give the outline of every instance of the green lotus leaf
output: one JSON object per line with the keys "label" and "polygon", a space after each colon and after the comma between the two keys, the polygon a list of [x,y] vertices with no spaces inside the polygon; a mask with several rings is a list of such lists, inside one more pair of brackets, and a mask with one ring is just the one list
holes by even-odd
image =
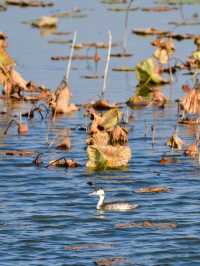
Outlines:
{"label": "green lotus leaf", "polygon": [[106,130],[111,128],[115,126],[120,122],[122,115],[122,113],[118,110],[120,109],[114,108],[116,109],[112,109],[104,113],[103,117],[102,118],[101,126]]}
{"label": "green lotus leaf", "polygon": [[192,57],[196,60],[200,62],[200,51],[196,51],[192,53]]}
{"label": "green lotus leaf", "polygon": [[0,66],[4,66],[3,67],[15,65],[15,62],[10,56],[5,49],[0,49]]}
{"label": "green lotus leaf", "polygon": [[158,72],[157,66],[155,61],[152,57],[142,61],[142,62],[136,65],[136,77],[139,83],[144,84],[146,85],[150,83],[159,84],[166,83],[166,82]]}

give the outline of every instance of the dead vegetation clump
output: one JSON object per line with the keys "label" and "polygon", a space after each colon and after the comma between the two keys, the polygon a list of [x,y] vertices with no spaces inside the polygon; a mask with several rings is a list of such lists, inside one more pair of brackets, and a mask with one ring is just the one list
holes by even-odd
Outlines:
{"label": "dead vegetation clump", "polygon": [[88,146],[87,148],[88,160],[86,164],[88,168],[97,169],[104,168],[119,168],[127,166],[128,162],[131,157],[131,150],[128,144],[128,131],[124,128],[119,125],[121,120],[122,116],[121,112],[117,109],[112,109],[106,112],[102,115],[98,114],[93,108],[87,109],[87,114],[92,120],[89,131],[89,137],[87,141]]}
{"label": "dead vegetation clump", "polygon": [[164,229],[175,229],[177,227],[176,223],[172,223],[160,222],[145,221],[143,222],[132,222],[124,224],[118,224],[115,226],[117,229],[121,229],[138,228],[147,228]]}

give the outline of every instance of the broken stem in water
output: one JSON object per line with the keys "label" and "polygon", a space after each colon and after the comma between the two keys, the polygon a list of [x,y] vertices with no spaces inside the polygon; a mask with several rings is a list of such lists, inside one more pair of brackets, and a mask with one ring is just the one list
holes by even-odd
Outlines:
{"label": "broken stem in water", "polygon": [[107,59],[105,68],[104,75],[103,87],[101,93],[101,94],[102,99],[104,95],[106,90],[106,85],[108,73],[109,68],[110,56],[111,52],[112,40],[112,35],[110,29],[108,32],[109,37],[109,41],[108,50]]}

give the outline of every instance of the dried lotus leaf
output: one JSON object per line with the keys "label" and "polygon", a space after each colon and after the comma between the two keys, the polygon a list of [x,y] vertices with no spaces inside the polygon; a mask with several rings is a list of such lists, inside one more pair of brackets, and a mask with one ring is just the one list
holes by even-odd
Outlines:
{"label": "dried lotus leaf", "polygon": [[102,168],[104,169],[108,168],[115,169],[124,167],[128,165],[128,162],[131,158],[131,150],[129,146],[110,146],[112,145],[100,146],[93,145],[88,147],[87,151],[88,155],[88,161],[86,165],[89,168],[97,169]]}

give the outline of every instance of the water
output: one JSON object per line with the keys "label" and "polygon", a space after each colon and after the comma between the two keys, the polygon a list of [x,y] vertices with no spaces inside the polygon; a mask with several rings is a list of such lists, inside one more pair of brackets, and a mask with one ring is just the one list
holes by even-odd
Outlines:
{"label": "water", "polygon": [[[176,105],[173,100],[182,95],[181,86],[185,81],[191,82],[190,77],[178,74],[172,90],[166,86],[164,90],[167,97],[171,96],[172,102],[165,110],[158,110],[152,107],[131,111],[136,119],[130,126],[129,141],[133,154],[128,169],[121,171],[88,172],[86,168],[85,131],[71,130],[72,149],[64,155],[79,162],[81,167],[74,169],[64,169],[37,167],[32,164],[33,158],[5,156],[1,155],[0,162],[1,171],[0,176],[0,265],[58,265],[77,266],[94,265],[94,261],[103,257],[123,256],[127,259],[122,265],[200,265],[199,250],[200,246],[199,229],[200,222],[199,205],[199,165],[197,161],[185,157],[180,153],[172,152],[178,159],[176,163],[167,165],[160,165],[159,161],[163,153],[169,151],[165,144],[176,123]],[[107,30],[111,29],[114,42],[122,42],[125,13],[115,13],[107,10],[107,6],[96,0],[60,1],[55,2],[55,7],[42,9],[9,7],[7,11],[0,14],[1,30],[8,34],[9,42],[9,51],[16,60],[18,70],[28,79],[55,89],[66,70],[66,62],[50,62],[50,56],[69,54],[69,46],[48,44],[48,40],[53,40],[53,36],[42,37],[38,31],[20,22],[76,7],[84,8],[87,17],[78,19],[72,18],[60,18],[58,27],[59,31],[78,31],[78,42],[107,41]],[[151,55],[153,48],[149,43],[154,38],[141,38],[130,33],[133,28],[151,26],[163,29],[175,30],[167,23],[180,17],[180,10],[167,13],[146,13],[139,11],[130,12],[129,20],[128,51],[134,53],[133,57],[125,60],[114,58],[111,61],[106,97],[112,102],[125,101],[132,95],[136,81],[134,73],[117,73],[111,71],[112,67],[124,65],[134,66],[138,61]],[[63,155],[63,153],[47,146],[47,123],[38,117],[28,122],[30,130],[28,136],[18,136],[15,128],[11,129],[6,137],[0,134],[1,149],[25,149],[42,152],[44,163]],[[74,61],[70,79],[74,103],[84,103],[96,98],[102,85],[102,80],[84,80],[81,76],[95,73],[95,65],[91,62]],[[92,182],[106,190],[107,200],[120,200],[133,202],[139,204],[139,208],[132,212],[104,213],[95,210],[97,199],[89,196],[93,189],[87,183]],[[78,128],[84,124],[83,114],[84,109],[70,117],[60,116],[50,125],[49,140],[53,140],[56,135],[65,128]],[[133,228],[121,230],[115,228],[117,223],[140,222],[146,221],[177,223],[177,227],[173,229],[141,228]],[[176,55],[185,60],[194,49],[193,41],[184,41],[176,44]],[[155,194],[138,194],[133,191],[144,186],[166,186],[171,188],[171,192]],[[194,129],[179,125],[179,134],[186,143],[193,143]],[[65,250],[65,246],[96,243],[111,245],[86,248],[79,251]],[[26,104],[18,103],[10,108],[12,115],[31,108]],[[200,5],[183,7],[187,18],[200,11]],[[176,28],[177,32],[199,33],[199,26]],[[156,143],[152,148],[150,127],[154,121],[156,129]],[[102,59],[98,67],[99,74],[103,73],[106,51],[99,49]],[[1,133],[10,117],[2,115],[0,119]],[[152,1],[135,1],[135,6],[152,6]],[[144,137],[145,120],[147,127],[147,137]],[[73,35],[69,35],[60,39],[70,39]],[[91,48],[88,54],[93,55],[95,51]],[[112,52],[121,51],[119,47]],[[1,101],[1,110],[5,105]],[[79,52],[85,54],[84,50]]]}

